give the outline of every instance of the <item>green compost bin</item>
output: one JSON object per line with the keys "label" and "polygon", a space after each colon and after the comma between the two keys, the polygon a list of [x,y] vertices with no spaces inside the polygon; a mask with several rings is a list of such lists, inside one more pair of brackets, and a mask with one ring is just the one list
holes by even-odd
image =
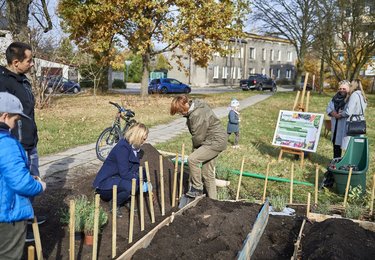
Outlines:
{"label": "green compost bin", "polygon": [[333,173],[333,174],[336,185],[336,190],[338,194],[345,194],[346,187],[349,173],[349,170],[340,170],[341,166],[356,165],[358,168],[358,170],[353,170],[351,178],[350,185],[353,188],[357,186],[361,185],[362,189],[362,193],[366,191],[366,173],[368,169],[369,163],[368,141],[367,137],[351,137],[348,147],[345,153],[343,158],[332,167],[330,167],[327,169]]}

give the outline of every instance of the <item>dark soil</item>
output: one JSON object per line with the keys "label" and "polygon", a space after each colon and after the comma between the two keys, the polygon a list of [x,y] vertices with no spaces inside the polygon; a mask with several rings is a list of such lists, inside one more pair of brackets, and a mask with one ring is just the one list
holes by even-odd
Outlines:
{"label": "dark soil", "polygon": [[[234,259],[247,235],[250,231],[260,208],[259,205],[240,202],[226,202],[214,201],[207,198],[200,202],[197,206],[186,211],[181,217],[177,216],[172,224],[158,232],[149,247],[137,253],[135,259]],[[48,176],[44,178],[48,185],[47,192],[35,199],[34,207],[37,215],[43,215],[48,218],[47,222],[39,226],[40,230],[44,259],[68,259],[69,253],[69,236],[68,227],[60,223],[61,211],[68,209],[69,200],[83,194],[93,199],[95,194],[91,184],[102,163],[94,163],[71,169],[69,172],[62,172]],[[173,180],[174,164],[167,158],[163,158],[165,198],[165,216],[161,216],[161,209],[159,177],[159,154],[157,150],[147,143],[142,149],[144,153],[142,160],[142,165],[148,160],[151,175],[151,179],[157,199],[154,203],[156,222],[152,224],[148,206],[145,210],[145,230],[141,232],[140,225],[139,212],[135,213],[133,243],[128,244],[129,220],[129,211],[126,207],[121,209],[125,216],[117,219],[117,256],[119,256],[145,235],[166,217],[179,210],[177,207],[171,208],[171,195]],[[298,234],[302,221],[301,217],[290,217],[270,216],[268,224],[252,259],[290,259],[293,253],[293,245]],[[101,201],[101,205],[108,213],[108,223],[103,229],[99,237],[98,254],[98,259],[111,259],[112,235],[112,216],[109,203]],[[355,240],[363,246],[369,241],[374,241],[374,234],[367,234],[366,238],[353,233],[352,236],[347,237],[340,235],[338,239],[342,246]],[[76,241],[75,250],[76,259],[92,259],[92,247],[84,245],[82,241]],[[326,229],[312,232],[320,233],[321,238],[317,239],[314,245],[319,247],[331,233],[327,233]],[[184,183],[186,184],[188,169],[185,170]],[[348,250],[349,246],[342,249],[338,243],[336,249]],[[303,244],[304,249],[314,247]],[[345,224],[345,229],[353,228]],[[145,206],[149,199],[145,198]],[[334,246],[327,246],[328,250]],[[368,259],[366,258],[351,258],[355,259]]]}
{"label": "dark soil", "polygon": [[304,229],[304,236],[302,240],[302,253],[303,251],[302,259],[323,259],[342,260],[359,259],[363,260],[368,259],[374,259],[375,255],[375,233],[371,231],[364,229],[357,224],[350,220],[342,219],[328,219],[322,222],[311,224],[307,223]]}

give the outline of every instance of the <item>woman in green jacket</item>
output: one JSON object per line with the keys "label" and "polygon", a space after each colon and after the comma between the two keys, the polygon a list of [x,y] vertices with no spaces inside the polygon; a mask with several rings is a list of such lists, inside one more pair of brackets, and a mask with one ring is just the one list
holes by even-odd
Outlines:
{"label": "woman in green jacket", "polygon": [[226,149],[227,143],[227,133],[220,121],[209,106],[201,100],[190,100],[187,95],[180,95],[172,99],[170,113],[171,115],[180,114],[187,118],[187,125],[192,137],[193,152],[188,156],[188,162],[190,171],[189,182],[189,190],[186,194],[186,196],[194,198],[203,194],[203,188],[205,188],[209,197],[215,199],[217,198],[215,179],[215,170],[214,172],[216,158],[222,151]]}

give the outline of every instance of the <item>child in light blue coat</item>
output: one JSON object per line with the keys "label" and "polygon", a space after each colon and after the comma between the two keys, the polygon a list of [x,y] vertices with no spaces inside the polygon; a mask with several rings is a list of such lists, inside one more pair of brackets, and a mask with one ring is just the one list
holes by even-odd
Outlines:
{"label": "child in light blue coat", "polygon": [[238,143],[239,141],[239,125],[240,119],[239,114],[240,114],[238,110],[239,110],[239,101],[236,99],[232,99],[231,103],[230,104],[230,110],[228,116],[227,132],[228,136],[228,141],[231,134],[234,133],[235,136],[233,148],[238,149],[239,147]]}

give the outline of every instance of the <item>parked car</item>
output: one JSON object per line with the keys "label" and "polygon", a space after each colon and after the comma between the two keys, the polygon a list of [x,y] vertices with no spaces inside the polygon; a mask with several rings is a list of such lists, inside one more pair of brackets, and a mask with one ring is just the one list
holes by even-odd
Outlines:
{"label": "parked car", "polygon": [[277,89],[276,82],[271,78],[265,75],[261,74],[251,74],[248,79],[242,80],[240,82],[240,88],[245,91],[250,90],[254,90],[254,89],[262,91],[263,90],[268,89],[272,91],[273,92],[277,91]]}
{"label": "parked car", "polygon": [[81,91],[81,88],[79,84],[78,83],[71,80],[67,79],[63,77],[52,77],[54,78],[50,78],[47,83],[47,92],[50,93],[57,91],[62,93],[66,93],[70,92],[73,93],[77,93]]}
{"label": "parked car", "polygon": [[171,78],[162,78],[158,79],[153,79],[149,84],[148,89],[148,94],[157,93],[165,94],[170,93],[190,93],[191,91],[191,87],[175,79]]}

